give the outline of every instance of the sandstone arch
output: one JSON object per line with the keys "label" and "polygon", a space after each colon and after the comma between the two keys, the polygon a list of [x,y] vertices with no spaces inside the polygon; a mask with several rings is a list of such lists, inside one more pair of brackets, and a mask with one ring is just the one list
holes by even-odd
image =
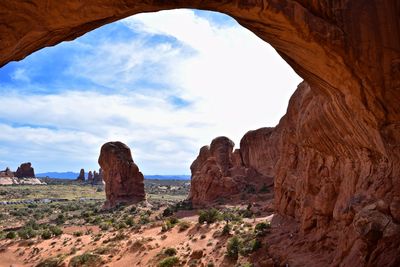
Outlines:
{"label": "sandstone arch", "polygon": [[[277,156],[274,170],[276,179],[276,205],[280,213],[296,217],[301,223],[301,230],[305,233],[316,232],[322,241],[328,237],[340,245],[335,251],[333,264],[394,266],[399,264],[398,241],[400,217],[400,10],[400,2],[396,0],[320,0],[217,0],[140,0],[136,1],[120,0],[107,1],[93,0],[47,1],[43,0],[17,1],[0,1],[0,67],[12,60],[19,60],[39,49],[67,40],[71,40],[100,26],[137,13],[177,8],[194,8],[211,10],[226,13],[274,47],[277,51],[306,81],[299,88],[292,99],[287,113],[269,139],[274,141],[271,148]],[[373,218],[385,218],[378,222]]]}

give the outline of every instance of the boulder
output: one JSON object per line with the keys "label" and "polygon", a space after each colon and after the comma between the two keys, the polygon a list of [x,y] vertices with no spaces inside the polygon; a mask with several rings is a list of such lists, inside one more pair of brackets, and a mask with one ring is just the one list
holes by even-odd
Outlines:
{"label": "boulder", "polygon": [[132,158],[131,151],[128,146],[120,142],[110,142],[105,144],[101,148],[100,155],[98,161],[99,165],[101,166],[103,177],[105,183],[106,201],[104,205],[105,209],[113,208],[120,204],[128,204],[140,202],[145,199],[144,184],[144,176],[139,170],[138,166],[135,164]]}

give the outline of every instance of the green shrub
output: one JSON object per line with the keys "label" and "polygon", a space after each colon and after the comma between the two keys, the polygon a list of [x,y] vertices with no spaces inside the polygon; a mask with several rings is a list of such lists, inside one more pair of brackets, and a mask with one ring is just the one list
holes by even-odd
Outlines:
{"label": "green shrub", "polygon": [[179,226],[179,232],[182,232],[186,230],[190,227],[190,223],[186,221],[181,221],[183,222],[180,222],[178,226]]}
{"label": "green shrub", "polygon": [[268,223],[262,222],[260,223],[258,223],[255,227],[254,231],[258,236],[262,236],[266,234],[267,230],[271,228],[271,226],[269,222]]}
{"label": "green shrub", "polygon": [[229,240],[227,246],[227,255],[230,259],[237,260],[238,256],[241,246],[241,240],[237,237],[235,236],[230,239]]}
{"label": "green shrub", "polygon": [[23,239],[29,239],[35,237],[37,235],[36,231],[32,229],[32,228],[28,226],[23,228],[18,231],[18,236]]}
{"label": "green shrub", "polygon": [[173,228],[173,226],[170,222],[170,221],[167,220],[163,223],[161,231],[164,232],[165,232]]}
{"label": "green shrub", "polygon": [[70,261],[69,266],[72,267],[91,267],[102,266],[102,258],[98,255],[90,253],[84,253],[84,254],[73,257]]}
{"label": "green shrub", "polygon": [[77,231],[73,232],[73,235],[77,237],[79,237],[83,235],[83,232],[81,231]]}
{"label": "green shrub", "polygon": [[261,242],[257,239],[253,239],[246,242],[242,242],[240,250],[240,254],[244,256],[248,256],[247,255],[252,253],[256,251],[260,248],[261,248]]}
{"label": "green shrub", "polygon": [[168,257],[164,259],[159,262],[158,267],[171,267],[175,266],[179,263],[179,259],[175,256],[171,256],[173,257]]}
{"label": "green shrub", "polygon": [[166,248],[163,253],[168,256],[175,256],[177,253],[176,249],[174,248]]}
{"label": "green shrub", "polygon": [[60,236],[62,233],[63,235],[63,233],[62,229],[56,226],[50,226],[49,229],[54,236]]}
{"label": "green shrub", "polygon": [[41,235],[41,238],[44,239],[50,239],[52,236],[52,234],[50,230],[47,229],[43,231]]}
{"label": "green shrub", "polygon": [[125,219],[125,224],[131,227],[135,225],[134,219],[131,217],[129,217]]}
{"label": "green shrub", "polygon": [[205,223],[209,224],[213,223],[221,219],[221,213],[217,210],[213,208],[208,210],[202,211],[199,212],[199,217],[198,222],[202,224],[202,223],[207,222]]}
{"label": "green shrub", "polygon": [[13,231],[11,231],[7,233],[6,238],[9,239],[15,239],[16,237],[16,233]]}
{"label": "green shrub", "polygon": [[163,212],[162,216],[165,217],[172,216],[174,212],[172,208],[171,207],[167,207]]}
{"label": "green shrub", "polygon": [[222,233],[222,235],[229,235],[231,228],[230,224],[228,223],[226,223],[223,228]]}
{"label": "green shrub", "polygon": [[59,256],[52,257],[44,260],[35,266],[38,267],[58,267],[65,266],[65,264],[63,262],[65,258],[65,255],[57,255]]}

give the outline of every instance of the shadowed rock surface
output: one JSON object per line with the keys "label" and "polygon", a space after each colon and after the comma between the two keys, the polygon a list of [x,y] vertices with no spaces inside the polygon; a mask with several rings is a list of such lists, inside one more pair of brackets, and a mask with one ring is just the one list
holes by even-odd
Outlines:
{"label": "shadowed rock surface", "polygon": [[[277,210],[280,214],[294,218],[301,236],[288,241],[275,251],[292,266],[396,266],[400,265],[399,237],[400,154],[400,3],[396,0],[324,0],[320,1],[302,0],[240,0],[236,1],[182,0],[171,1],[147,0],[130,1],[118,0],[109,1],[91,0],[51,1],[34,0],[30,1],[0,1],[0,37],[0,66],[12,60],[18,60],[43,47],[53,45],[65,40],[71,40],[97,27],[137,13],[184,7],[213,10],[229,14],[241,24],[272,45],[305,81],[301,84],[292,98],[287,113],[267,140],[276,140],[269,153],[251,150],[245,152],[245,160],[263,173],[273,173],[275,177],[275,202]],[[276,163],[264,162],[258,157],[264,153],[269,157],[277,153]],[[306,242],[300,243],[300,238],[306,238]],[[224,173],[225,167],[218,171]]]}
{"label": "shadowed rock surface", "polygon": [[126,204],[139,202],[145,199],[144,184],[144,176],[139,170],[138,166],[134,163],[129,147],[120,142],[108,142],[102,146],[98,162],[101,167],[105,184],[106,200],[104,207],[106,209],[112,208],[122,203],[126,203]]}
{"label": "shadowed rock surface", "polygon": [[33,167],[32,167],[30,162],[26,162],[28,163],[22,163],[15,173],[15,177],[20,178],[35,178],[35,175]]}

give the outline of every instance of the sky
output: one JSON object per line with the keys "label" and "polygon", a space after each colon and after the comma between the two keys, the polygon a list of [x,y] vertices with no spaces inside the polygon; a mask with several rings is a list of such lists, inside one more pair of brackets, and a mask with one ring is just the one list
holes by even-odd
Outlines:
{"label": "sky", "polygon": [[32,162],[36,172],[93,170],[99,168],[97,161],[101,145],[110,141],[120,141],[126,143],[131,149],[134,160],[144,174],[190,174],[190,165],[197,156],[200,148],[208,144],[217,136],[228,136],[238,147],[241,138],[247,131],[268,126],[275,126],[286,112],[288,101],[301,79],[272,47],[228,16],[213,12],[181,9],[154,13],[139,14],[94,30],[75,40],[40,50],[21,61],[10,63],[0,69],[0,96],[2,103],[0,111],[0,169],[10,168],[14,171],[21,162]]}

